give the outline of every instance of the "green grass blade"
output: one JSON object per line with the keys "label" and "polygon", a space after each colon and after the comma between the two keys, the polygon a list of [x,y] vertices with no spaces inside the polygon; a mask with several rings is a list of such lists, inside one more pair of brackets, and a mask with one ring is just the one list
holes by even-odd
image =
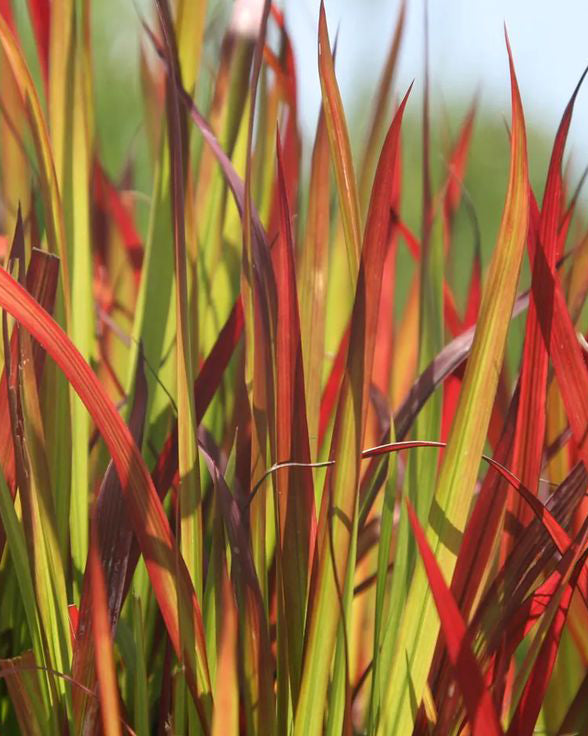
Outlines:
{"label": "green grass blade", "polygon": [[[458,549],[451,539],[463,531],[476,479],[505,348],[507,327],[513,306],[528,224],[528,177],[524,118],[513,65],[510,58],[513,120],[511,146],[511,169],[504,213],[482,303],[471,356],[468,362],[459,403],[443,462],[427,529],[427,538],[444,575],[451,577]],[[423,566],[417,564],[400,625],[395,654],[380,723],[379,733],[409,733],[413,727],[417,709],[422,697],[439,629],[439,622]]]}

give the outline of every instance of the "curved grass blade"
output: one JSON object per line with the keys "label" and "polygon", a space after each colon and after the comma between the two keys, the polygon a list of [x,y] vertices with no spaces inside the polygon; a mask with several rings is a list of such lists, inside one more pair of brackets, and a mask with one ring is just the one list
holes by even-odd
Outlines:
{"label": "curved grass blade", "polygon": [[[73,33],[71,55],[68,59],[68,68],[73,67],[73,81],[63,100],[62,117],[69,122],[64,131],[66,141],[64,155],[69,166],[58,174],[66,222],[66,234],[71,255],[72,300],[75,305],[69,332],[73,342],[87,362],[93,352],[95,313],[93,295],[89,286],[92,282],[92,249],[89,199],[92,149],[92,75],[89,66],[89,39],[84,31],[84,23],[88,22],[88,6],[86,2],[81,13],[81,21]],[[61,490],[59,507],[65,509],[69,505],[69,534],[74,573],[74,592],[78,597],[88,549],[89,465],[87,449],[90,435],[90,422],[84,407],[76,395],[70,398],[71,426],[71,488],[76,490],[68,498]],[[71,8],[71,25],[75,26],[75,12]],[[63,520],[58,516],[58,522],[63,526]],[[62,538],[67,535],[60,529]],[[66,113],[71,108],[71,117]]]}
{"label": "curved grass blade", "polygon": [[0,306],[10,313],[45,349],[61,368],[69,382],[87,407],[113,458],[135,532],[143,554],[157,600],[172,644],[178,655],[182,654],[179,635],[178,606],[194,618],[195,648],[185,653],[186,676],[206,731],[209,717],[205,703],[211,692],[200,610],[185,566],[181,563],[176,574],[177,548],[166,517],[144,462],[129,431],[92,371],[56,322],[49,317],[23,288],[5,270],[0,270]]}

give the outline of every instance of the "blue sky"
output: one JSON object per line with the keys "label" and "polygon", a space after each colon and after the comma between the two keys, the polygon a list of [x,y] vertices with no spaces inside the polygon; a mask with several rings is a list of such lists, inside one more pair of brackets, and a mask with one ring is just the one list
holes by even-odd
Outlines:
{"label": "blue sky", "polygon": [[[431,74],[435,105],[457,99],[465,106],[479,87],[483,106],[495,109],[498,115],[510,116],[508,68],[503,29],[507,24],[527,120],[538,125],[552,138],[568,99],[588,61],[588,3],[578,0],[429,0]],[[375,87],[398,12],[399,0],[325,0],[331,40],[339,28],[339,46],[337,72],[345,105],[351,105],[357,87],[369,90]],[[313,131],[320,97],[316,64],[316,34],[319,0],[286,0],[285,9],[297,55],[301,88],[300,103],[303,128],[307,134]],[[402,90],[415,78],[415,99],[422,92],[423,24],[424,0],[408,0],[407,28],[402,51],[398,87]],[[588,161],[588,84],[578,98],[568,146],[573,153],[575,167],[582,168]]]}

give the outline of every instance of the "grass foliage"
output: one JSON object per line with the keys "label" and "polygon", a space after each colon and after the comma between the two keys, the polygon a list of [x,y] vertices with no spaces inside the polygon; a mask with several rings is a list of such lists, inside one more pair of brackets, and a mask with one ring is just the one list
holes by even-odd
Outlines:
{"label": "grass foliage", "polygon": [[[578,84],[557,132],[539,203],[529,182],[526,122],[507,36],[505,56],[511,79],[508,186],[494,246],[482,241],[477,210],[488,211],[465,186],[476,119],[475,101],[443,151],[439,172],[425,66],[419,170],[403,166],[403,118],[416,93],[394,85],[407,7],[403,0],[362,145],[352,147],[338,85],[327,17],[322,3],[317,24],[317,60],[323,99],[307,172],[297,117],[296,62],[283,15],[267,1],[253,35],[200,2],[156,0],[141,20],[140,72],[143,119],[118,179],[102,156],[94,84],[105,75],[92,43],[93,11],[89,0],[0,2],[1,377],[0,394],[0,728],[4,734],[291,734],[477,735],[586,734],[588,686],[588,367],[582,317],[588,288],[586,219],[563,159]],[[418,226],[403,193],[418,180],[422,197]],[[153,186],[148,198],[138,193],[145,179]],[[115,114],[105,129],[116,138]]]}

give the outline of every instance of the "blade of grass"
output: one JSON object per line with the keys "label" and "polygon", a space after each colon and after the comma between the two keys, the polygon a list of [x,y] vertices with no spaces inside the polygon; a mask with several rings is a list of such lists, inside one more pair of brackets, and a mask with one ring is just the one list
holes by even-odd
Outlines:
{"label": "blade of grass", "polygon": [[166,517],[144,462],[126,426],[91,370],[62,330],[6,271],[0,269],[0,306],[13,315],[55,360],[90,412],[113,458],[133,525],[141,547],[156,597],[174,649],[180,655],[181,649],[178,627],[178,605],[184,607],[194,618],[196,664],[192,652],[185,652],[186,676],[205,728],[208,721],[205,706],[210,688],[200,610],[185,566],[181,565],[176,575],[177,548]]}
{"label": "blade of grass", "polygon": [[[133,534],[131,522],[121,506],[122,500],[122,489],[112,460],[104,475],[93,512],[95,531],[99,545],[100,561],[108,598],[108,617],[113,636],[116,631],[123,599],[124,586]],[[72,675],[76,681],[84,685],[85,689],[77,688],[73,694],[74,717],[81,730],[91,729],[98,716],[98,703],[87,697],[86,690],[93,690],[96,675],[94,664],[96,653],[93,631],[93,595],[91,572],[86,565],[78,615],[77,633],[73,652]],[[136,445],[141,447],[147,401],[147,386],[141,359],[138,366],[133,405],[129,422],[129,428]]]}
{"label": "blade of grass", "polygon": [[477,662],[474,656],[468,636],[466,626],[451,592],[445,581],[413,507],[407,498],[409,520],[417,542],[438,612],[446,643],[449,657],[453,666],[455,675],[462,692],[467,708],[473,736],[500,735],[502,731],[490,692],[487,690]]}
{"label": "blade of grass", "polygon": [[[424,23],[424,83],[422,104],[423,116],[422,141],[422,198],[420,258],[418,264],[419,293],[417,370],[422,371],[442,348],[444,339],[443,306],[444,263],[443,252],[443,221],[432,196],[430,156],[430,120],[428,6],[425,2]],[[395,648],[395,640],[417,557],[414,540],[409,534],[405,508],[401,505],[399,527],[389,601],[388,622],[374,672],[369,723],[375,725],[379,722]],[[424,450],[419,449],[409,455],[403,493],[410,497],[420,519],[425,524],[434,495],[438,464],[437,452],[433,457]],[[438,392],[432,396],[415,418],[415,436],[438,437],[441,429],[442,409],[442,394]],[[382,560],[381,572],[385,564]]]}
{"label": "blade of grass", "polygon": [[[166,56],[170,73],[166,79],[166,100],[168,143],[171,166],[171,204],[172,208],[176,298],[176,383],[178,414],[178,466],[180,479],[177,512],[179,519],[180,550],[196,592],[197,599],[201,602],[203,593],[203,550],[202,505],[197,445],[197,427],[193,391],[193,370],[198,342],[198,313],[191,319],[192,308],[189,302],[185,215],[190,212],[190,206],[186,200],[185,183],[189,183],[188,153],[188,132],[185,114],[181,116],[176,80],[181,74],[175,37],[173,33],[170,8],[166,0],[158,0],[157,6],[160,18]],[[189,615],[184,621],[180,616],[180,636],[184,647],[189,647],[194,640],[193,621]],[[193,711],[188,709],[188,732],[193,733],[195,728]],[[193,289],[197,288],[197,273],[193,279]],[[199,303],[196,295],[194,306]]]}
{"label": "blade of grass", "polygon": [[223,623],[220,638],[215,693],[215,706],[212,732],[213,736],[238,736],[239,732],[238,706],[239,702],[237,663],[237,610],[230,581],[224,563],[222,569],[222,619]]}
{"label": "blade of grass", "polygon": [[[59,270],[59,263],[58,258],[33,248],[26,278],[26,288],[48,313],[52,314],[55,304],[55,300]],[[13,496],[16,484],[14,450],[10,424],[3,421],[0,425],[0,462],[7,483]],[[7,378],[4,368],[0,380],[0,416],[7,416],[8,409]],[[40,384],[44,364],[45,352],[35,343],[33,348],[36,378]],[[11,338],[11,363],[16,364],[18,353],[16,331]],[[24,247],[24,237],[22,241]]]}
{"label": "blade of grass", "polygon": [[66,319],[71,314],[70,281],[63,216],[59,191],[52,155],[52,149],[46,123],[34,83],[19,45],[4,19],[0,17],[0,41],[19,87],[20,93],[23,98],[39,164],[41,192],[45,211],[48,242],[50,251],[59,255],[63,272],[63,289]]}
{"label": "blade of grass", "polygon": [[38,679],[38,674],[35,670],[35,659],[31,651],[11,659],[0,659],[0,667],[5,673],[6,684],[11,701],[15,710],[21,734],[25,736],[40,736],[44,733],[45,713],[39,708],[40,694]]}
{"label": "blade of grass", "polygon": [[[532,287],[530,305],[527,320],[520,381],[521,391],[512,462],[513,471],[529,489],[536,493],[541,467],[546,425],[546,406],[548,359],[547,345],[543,340],[540,326],[537,316],[537,294]],[[585,71],[574,91],[562,117],[554,143],[545,189],[538,232],[532,225],[529,230],[529,256],[533,273],[535,269],[534,264],[538,238],[544,248],[550,271],[554,273],[558,255],[558,231],[561,215],[562,191],[563,185],[561,169],[565,144],[572,116],[575,100],[585,75]],[[507,509],[523,524],[529,520],[529,511],[511,494]],[[512,536],[506,534],[502,554],[506,555],[514,541]]]}
{"label": "blade of grass", "polygon": [[366,138],[366,148],[361,168],[359,189],[362,208],[362,212],[366,212],[369,201],[367,197],[377,162],[379,144],[385,129],[385,119],[391,91],[393,87],[397,69],[398,58],[404,35],[407,1],[402,0],[400,4],[390,47],[386,59],[376,94],[376,99],[373,109],[373,116],[369,133]]}
{"label": "blade of grass", "polygon": [[[294,259],[294,245],[279,136],[277,133],[278,190],[280,199],[280,229],[278,239],[272,253],[278,297],[277,303],[276,362],[276,463],[282,463],[294,459],[302,463],[310,463],[311,457],[307,422],[301,336]],[[275,479],[278,540],[280,547],[277,558],[283,585],[282,595],[287,613],[285,624],[288,647],[288,663],[293,710],[296,706],[301,682],[307,594],[316,536],[316,519],[312,473],[310,468],[296,469],[291,467],[278,470]]]}
{"label": "blade of grass", "polygon": [[[459,535],[465,524],[489,421],[498,378],[498,371],[503,359],[508,321],[512,311],[528,223],[528,191],[526,141],[523,113],[509,48],[513,109],[511,169],[504,213],[481,308],[471,355],[467,366],[460,400],[441,469],[427,530],[428,538],[443,574],[452,575],[458,550],[450,541],[449,529],[456,529]],[[417,565],[403,613],[380,723],[380,732],[411,732],[416,712],[413,702],[420,703],[434,650],[439,624],[424,570]]]}
{"label": "blade of grass", "polygon": [[356,182],[351,151],[342,103],[335,75],[333,56],[331,52],[324,4],[321,0],[319,15],[318,50],[318,64],[322,95],[323,108],[328,136],[331,160],[334,167],[346,245],[350,276],[354,287],[359,269],[361,250],[361,220]]}
{"label": "blade of grass", "polygon": [[176,18],[176,29],[179,67],[182,77],[183,85],[189,93],[192,93],[196,85],[204,36],[207,7],[207,0],[195,4],[189,0],[179,0]]}
{"label": "blade of grass", "polygon": [[[69,215],[66,219],[72,266],[72,298],[76,307],[72,314],[70,336],[87,362],[93,352],[94,320],[94,302],[91,288],[91,237],[89,192],[91,171],[92,139],[92,116],[91,101],[88,96],[91,92],[91,71],[87,58],[89,40],[86,36],[83,21],[87,22],[88,4],[84,3],[83,19],[72,36],[72,57],[67,61],[74,66],[73,91],[68,91],[63,116],[67,118],[67,108],[71,107],[71,127],[63,131],[68,138],[65,160],[71,161],[71,171],[64,171],[61,183],[65,208]],[[70,498],[61,490],[57,498],[66,496],[57,508],[66,511],[69,505],[69,533],[74,572],[74,596],[79,596],[88,547],[89,466],[87,449],[90,435],[90,424],[85,408],[77,396],[72,395],[70,400],[71,422],[71,488],[75,489]],[[58,516],[60,538],[66,538],[64,513]]]}
{"label": "blade of grass", "polygon": [[[213,459],[201,445],[200,450],[210,473],[223,518],[231,552],[231,573],[237,598],[237,609],[239,613],[240,638],[245,640],[252,651],[247,655],[255,658],[255,668],[267,674],[273,671],[273,664],[267,627],[267,622],[261,590],[241,510]],[[265,699],[264,703],[255,704],[254,708],[262,713],[267,712],[273,705],[273,678],[263,677],[257,686],[261,688],[260,697]],[[260,729],[265,732],[270,732],[271,723],[261,723]],[[253,718],[254,714],[245,715],[249,719]]]}
{"label": "blade of grass", "polygon": [[192,342],[197,316],[191,322],[188,301],[188,286],[184,212],[184,151],[185,139],[182,129],[177,88],[180,71],[172,28],[170,11],[166,0],[158,0],[158,7],[165,43],[165,51],[170,73],[167,78],[167,122],[171,167],[171,200],[173,215],[173,228],[176,295],[176,369],[178,416],[178,465],[180,477],[179,498],[179,509],[181,529],[180,548],[193,582],[198,600],[202,601],[203,579],[202,509],[197,444],[197,424],[192,386],[194,382],[193,373],[194,360]]}
{"label": "blade of grass", "polygon": [[[6,536],[9,551],[15,567],[18,585],[23,604],[24,612],[32,643],[35,661],[43,664],[47,663],[46,651],[36,602],[34,586],[30,560],[27,549],[22,522],[18,519],[11,496],[3,477],[0,472],[0,515]],[[54,703],[51,702],[51,689],[45,676],[41,676],[39,683],[40,695],[38,699],[37,711],[43,715],[39,723],[52,723],[52,727],[57,728]]]}
{"label": "blade of grass", "polygon": [[[52,667],[61,672],[68,671],[71,659],[71,644],[67,603],[65,560],[62,556],[59,545],[54,498],[48,466],[44,422],[39,399],[38,387],[33,364],[33,348],[31,336],[24,332],[19,335],[19,360],[16,367],[18,384],[17,405],[18,431],[23,474],[19,482],[24,521],[29,543],[29,554],[33,560],[37,602]],[[63,680],[58,680],[55,685],[67,717],[71,717],[71,703],[70,694]]]}
{"label": "blade of grass", "polygon": [[319,427],[321,379],[325,337],[326,305],[326,294],[328,259],[329,221],[329,178],[327,133],[324,113],[321,109],[317,126],[311,165],[311,176],[308,195],[308,211],[300,267],[299,289],[300,321],[304,365],[305,391],[311,452],[311,457],[315,458],[321,445]]}
{"label": "blade of grass", "polygon": [[113,646],[105,580],[101,560],[101,553],[98,547],[97,533],[94,528],[90,541],[88,559],[88,568],[90,576],[93,603],[91,608],[92,630],[95,651],[101,653],[94,660],[99,691],[99,697],[102,720],[102,725],[105,736],[121,736],[119,698],[113,652]]}
{"label": "blade of grass", "polygon": [[[337,589],[346,578],[349,550],[353,543],[351,536],[356,510],[359,479],[359,454],[365,430],[380,296],[382,271],[385,256],[389,224],[389,187],[393,178],[402,118],[407,99],[407,93],[390,126],[382,151],[376,174],[364,237],[364,244],[351,325],[350,346],[338,404],[330,455],[331,460],[338,457],[340,461],[327,471],[323,497],[317,546],[318,566],[315,597],[309,610],[304,658],[302,686],[295,717],[295,734],[318,734],[321,729],[330,668],[339,618],[333,611]],[[331,549],[336,556],[331,560]]]}

